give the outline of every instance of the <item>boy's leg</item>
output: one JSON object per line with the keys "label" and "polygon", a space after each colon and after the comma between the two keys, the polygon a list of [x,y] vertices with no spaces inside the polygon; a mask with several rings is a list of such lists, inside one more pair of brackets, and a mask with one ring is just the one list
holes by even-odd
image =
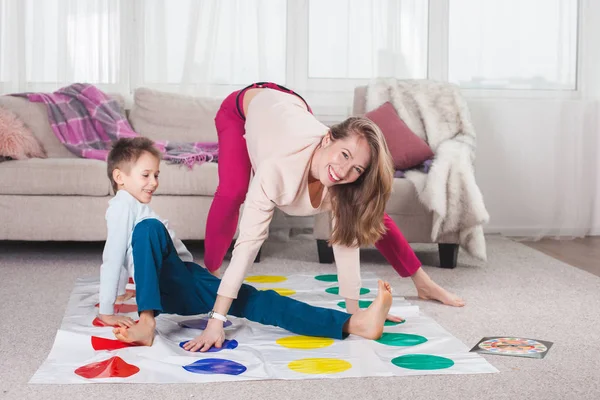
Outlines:
{"label": "boy's leg", "polygon": [[207,307],[200,303],[200,299],[196,293],[196,288],[193,282],[193,277],[186,265],[179,257],[166,228],[158,219],[146,219],[137,224],[132,235],[132,248],[134,264],[134,278],[136,285],[136,300],[140,317],[139,323],[130,328],[118,328],[113,330],[118,339],[127,342],[134,342],[150,346],[154,337],[154,331],[155,325],[154,316],[161,312],[188,315],[202,312]]}
{"label": "boy's leg", "polygon": [[[238,317],[242,317],[262,324],[278,326],[295,333],[312,336],[319,336],[337,338],[343,338],[343,328],[352,315],[328,308],[315,307],[288,297],[281,296],[272,290],[260,291],[250,285],[242,284],[237,298],[233,300],[229,314]],[[210,308],[200,312],[209,312],[214,304],[221,279],[215,277],[202,267],[191,263],[186,263],[193,272],[195,279],[198,294],[202,299],[202,303],[210,304]]]}
{"label": "boy's leg", "polygon": [[204,257],[206,268],[210,271],[214,271],[220,268],[226,253],[230,246],[236,230],[239,217],[239,211],[247,193],[249,185],[251,169],[251,164],[244,136],[245,131],[244,121],[237,111],[235,101],[237,92],[233,92],[223,103],[215,119],[218,134],[219,150],[219,156],[218,169],[219,183],[208,214],[205,236],[205,252]]}
{"label": "boy's leg", "polygon": [[244,284],[240,289],[238,296],[233,302],[230,310],[230,314],[241,317],[266,325],[271,325],[280,327],[297,334],[341,339],[345,337],[344,327],[351,318],[351,314],[332,309],[312,306],[306,303],[288,297],[282,296],[272,290],[259,290],[249,285]]}

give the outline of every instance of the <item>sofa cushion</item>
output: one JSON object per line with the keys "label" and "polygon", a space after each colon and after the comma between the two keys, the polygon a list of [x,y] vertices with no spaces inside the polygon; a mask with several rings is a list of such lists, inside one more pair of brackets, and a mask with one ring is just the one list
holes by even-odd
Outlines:
{"label": "sofa cushion", "polygon": [[396,169],[401,170],[409,169],[418,165],[429,159],[433,158],[434,154],[426,142],[415,134],[410,129],[398,115],[394,107],[390,102],[386,102],[379,107],[365,114],[365,117],[369,119],[379,126],[384,135]]}
{"label": "sofa cushion", "polygon": [[32,132],[41,143],[49,158],[77,158],[77,156],[71,153],[59,140],[53,132],[49,123],[47,111],[45,105],[41,103],[32,103],[24,98],[9,96],[0,96],[0,106],[15,113]]}
{"label": "sofa cushion", "polygon": [[0,163],[0,194],[9,195],[71,195],[104,196],[109,195],[110,185],[106,171],[106,162],[88,159],[55,158],[41,159],[32,159],[7,161]]}
{"label": "sofa cushion", "polygon": [[162,162],[160,168],[160,177],[159,181],[160,185],[157,191],[157,195],[185,195],[208,196],[214,196],[218,183],[218,165],[215,163],[204,163],[200,165],[196,165],[190,170],[187,166],[169,164]]}
{"label": "sofa cushion", "polygon": [[[24,98],[7,95],[0,97],[0,107],[4,108],[16,114],[19,118],[33,133],[40,142],[49,158],[79,158],[70,152],[59,140],[55,135],[50,126],[46,106],[42,103],[33,103]],[[116,94],[109,94],[109,96],[116,100],[124,110],[124,104],[125,104],[123,96]]]}
{"label": "sofa cushion", "polygon": [[145,88],[140,88],[135,90],[134,99],[134,104],[129,116],[130,121],[135,131],[156,141],[165,140],[180,142],[217,142],[217,136],[214,119],[223,99],[195,97],[158,91]]}
{"label": "sofa cushion", "polygon": [[41,144],[31,131],[22,121],[17,115],[10,111],[0,107],[0,156],[9,157],[16,160],[36,157],[39,158],[45,158],[47,157]]}

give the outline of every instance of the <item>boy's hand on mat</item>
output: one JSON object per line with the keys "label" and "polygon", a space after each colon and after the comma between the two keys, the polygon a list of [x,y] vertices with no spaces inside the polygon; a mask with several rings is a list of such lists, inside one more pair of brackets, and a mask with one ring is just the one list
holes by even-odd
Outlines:
{"label": "boy's hand on mat", "polygon": [[405,320],[401,317],[395,316],[391,314],[388,314],[386,318],[387,321],[395,322],[399,323],[404,321]]}
{"label": "boy's hand on mat", "polygon": [[225,335],[223,327],[223,322],[215,319],[210,319],[205,330],[204,330],[202,334],[184,344],[183,349],[194,352],[198,351],[202,352],[206,352],[213,346],[220,349],[225,339]]}
{"label": "boy's hand on mat", "polygon": [[126,301],[134,297],[134,292],[128,291],[125,294],[117,296],[116,301],[116,303],[121,303]]}
{"label": "boy's hand on mat", "polygon": [[110,326],[131,327],[135,325],[135,321],[131,318],[126,316],[118,315],[111,315],[99,314],[99,319],[105,324]]}

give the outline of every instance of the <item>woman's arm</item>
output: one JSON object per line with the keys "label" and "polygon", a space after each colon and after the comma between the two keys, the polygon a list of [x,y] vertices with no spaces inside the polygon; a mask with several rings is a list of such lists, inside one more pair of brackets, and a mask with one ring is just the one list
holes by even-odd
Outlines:
{"label": "woman's arm", "polygon": [[[271,199],[272,195],[270,181],[273,177],[269,174],[267,181],[263,180],[263,176],[259,171],[251,183],[247,196],[240,224],[240,232],[235,245],[231,261],[223,277],[219,287],[213,311],[222,315],[226,316],[233,301],[237,296],[248,269],[253,263],[260,248],[268,235],[268,228],[273,216],[275,204]],[[188,342],[183,348],[190,351],[208,351],[213,345],[219,349],[224,340],[223,322],[217,319],[210,319],[206,328],[201,335]]]}
{"label": "woman's arm", "polygon": [[346,302],[346,308],[348,313],[353,314],[359,310],[358,301],[361,287],[360,260],[360,247],[349,247],[337,245],[332,245],[338,274],[339,292],[340,296],[344,297]]}
{"label": "woman's arm", "polygon": [[[99,306],[99,317],[106,325],[113,325],[130,326],[134,324],[130,317],[114,316],[114,305],[118,295],[124,293],[123,279],[123,275],[127,275],[124,270],[126,261],[126,257],[129,235],[131,231],[132,221],[133,217],[127,204],[117,202],[109,207],[106,214],[107,226],[107,237],[103,253],[103,262],[101,266],[100,273]],[[119,293],[120,289],[123,289],[123,293]]]}

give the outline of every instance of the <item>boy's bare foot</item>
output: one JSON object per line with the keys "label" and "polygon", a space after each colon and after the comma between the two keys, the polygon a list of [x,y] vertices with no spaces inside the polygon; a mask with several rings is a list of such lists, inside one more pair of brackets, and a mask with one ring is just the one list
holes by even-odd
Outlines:
{"label": "boy's bare foot", "polygon": [[155,327],[156,325],[153,314],[151,318],[145,317],[143,312],[138,323],[128,328],[124,327],[120,327],[113,329],[113,333],[118,340],[127,343],[132,343],[144,346],[150,346],[152,345],[155,333]]}
{"label": "boy's bare foot", "polygon": [[347,324],[347,329],[344,330],[348,333],[353,334],[369,339],[379,339],[382,334],[385,321],[392,304],[392,299],[391,286],[386,282],[378,280],[378,293],[376,298],[370,306],[366,310],[362,310],[352,315]]}
{"label": "boy's bare foot", "polygon": [[425,300],[433,300],[438,301],[446,305],[457,307],[462,307],[465,305],[465,301],[458,296],[446,290],[433,281],[421,267],[412,277],[417,291],[418,297]]}

